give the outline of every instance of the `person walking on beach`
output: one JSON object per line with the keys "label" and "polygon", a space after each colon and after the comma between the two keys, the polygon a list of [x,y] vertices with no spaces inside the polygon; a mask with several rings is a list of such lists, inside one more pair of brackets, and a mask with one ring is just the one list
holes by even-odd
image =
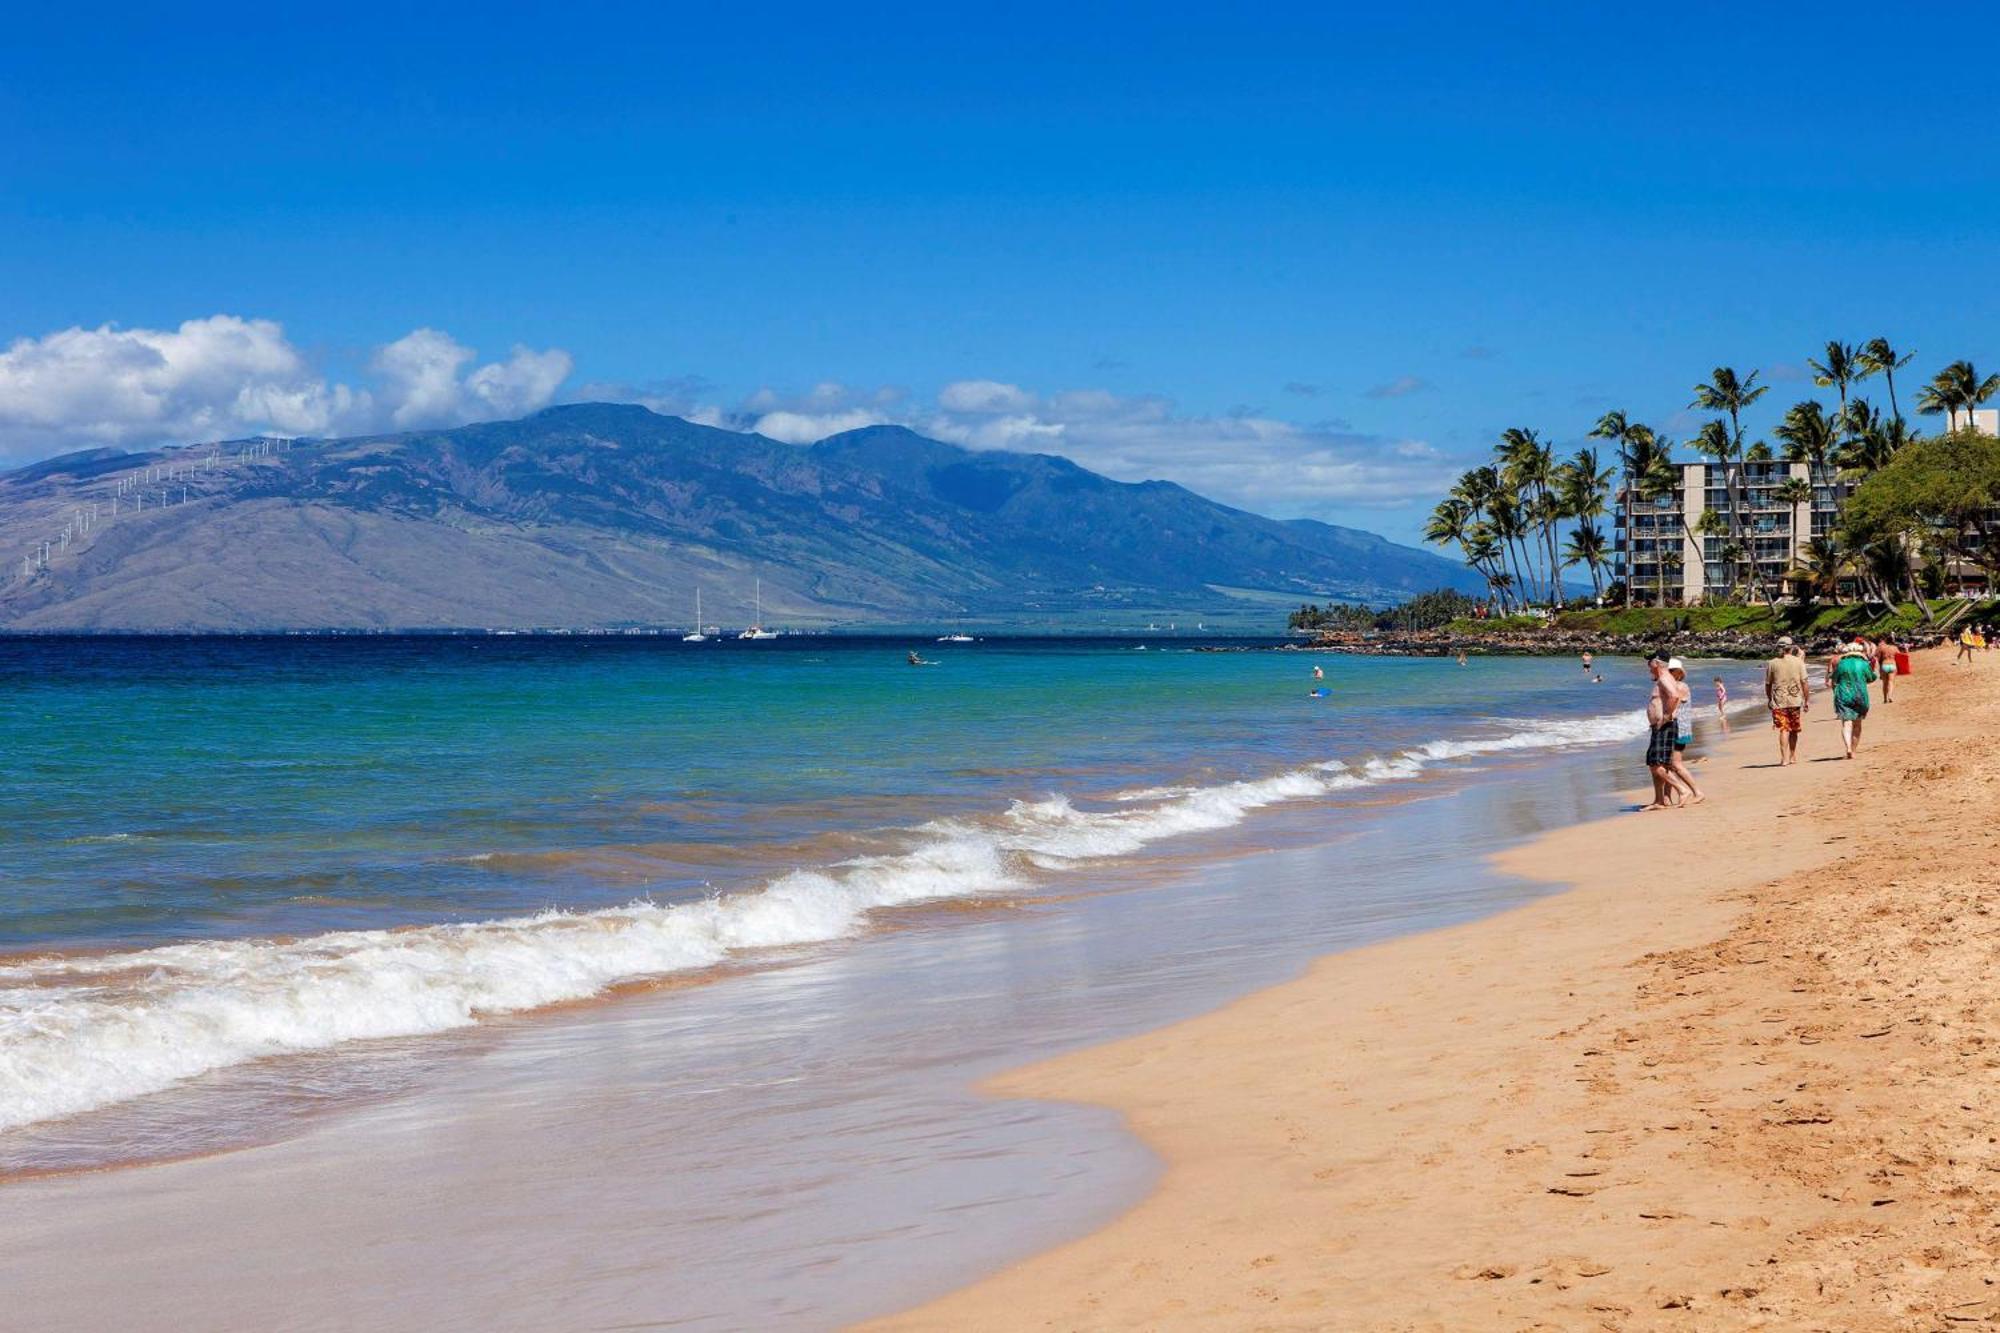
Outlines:
{"label": "person walking on beach", "polygon": [[1649,730],[1646,763],[1653,781],[1654,800],[1641,810],[1649,811],[1673,808],[1669,796],[1679,794],[1680,780],[1673,770],[1677,729],[1674,716],[1679,704],[1679,695],[1667,665],[1669,659],[1656,654],[1648,659],[1647,668],[1653,682],[1646,709]]}
{"label": "person walking on beach", "polygon": [[1804,660],[1788,636],[1779,639],[1779,653],[1765,664],[1764,683],[1766,701],[1777,737],[1780,767],[1795,764],[1804,715],[1809,707],[1810,692]]}
{"label": "person walking on beach", "polygon": [[1835,661],[1830,678],[1836,716],[1839,720],[1846,759],[1852,760],[1870,707],[1869,685],[1878,677],[1871,654],[1865,645],[1858,641],[1848,643]]}
{"label": "person walking on beach", "polygon": [[1967,624],[1957,637],[1957,651],[1952,664],[1957,665],[1960,661],[1971,662],[1977,636],[1972,626]]}
{"label": "person walking on beach", "polygon": [[1890,635],[1885,634],[1876,641],[1874,660],[1881,681],[1882,703],[1892,702],[1892,685],[1898,670],[1897,659],[1898,647]]}
{"label": "person walking on beach", "polygon": [[1728,734],[1729,726],[1726,709],[1728,694],[1723,677],[1715,676],[1713,682],[1717,720],[1724,734]]}

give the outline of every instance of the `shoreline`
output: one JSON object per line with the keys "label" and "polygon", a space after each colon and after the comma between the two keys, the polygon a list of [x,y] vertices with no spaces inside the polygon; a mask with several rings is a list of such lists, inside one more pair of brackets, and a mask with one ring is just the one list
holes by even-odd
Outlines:
{"label": "shoreline", "polygon": [[[1090,1108],[1007,1108],[974,1095],[973,1083],[1016,1062],[1153,1029],[1298,973],[1314,956],[1487,911],[1543,890],[1485,873],[1461,821],[1525,838],[1601,803],[1603,752],[1494,751],[1494,773],[1441,745],[1432,775],[1348,795],[1362,826],[1329,842],[1326,807],[1306,802],[1204,843],[1205,869],[1181,842],[1130,862],[1117,884],[973,921],[889,921],[866,958],[831,950],[719,986],[507,1021],[505,1039],[468,1061],[427,1062],[408,1090],[320,1121],[305,1134],[222,1154],[115,1172],[11,1182],[0,1283],[25,1319],[53,1330],[122,1319],[134,1328],[235,1321],[329,1321],[339,1312],[387,1327],[557,1327],[584,1307],[600,1325],[673,1316],[723,1326],[830,1327],[938,1293],[1044,1245],[1052,1223],[1077,1236],[1109,1221],[1149,1189],[1154,1163],[1109,1113]],[[803,1014],[845,1016],[803,1045],[796,1039]],[[292,1266],[303,1245],[323,1256],[310,1273]],[[200,1256],[184,1249],[187,1233],[205,1237]],[[88,1259],[109,1249],[121,1259],[107,1268]]]}
{"label": "shoreline", "polygon": [[[1977,871],[1912,870],[1977,837],[1964,808],[1993,790],[1961,753],[1976,720],[2000,716],[2000,689],[1931,652],[1892,708],[1879,707],[1857,763],[1808,762],[1839,750],[1831,718],[1814,718],[1797,769],[1769,766],[1770,729],[1741,723],[1701,768],[1713,799],[1698,810],[1596,821],[1556,831],[1497,857],[1509,872],[1573,887],[1489,918],[1322,959],[1304,976],[1185,1023],[1016,1070],[983,1085],[991,1095],[1112,1107],[1165,1165],[1156,1190],[1112,1225],[870,1328],[1303,1326],[1404,1329],[1533,1324],[1621,1327],[1818,1326],[1895,1327],[1965,1309],[2000,1317],[1983,1275],[1994,1267],[2000,1152],[1972,1130],[1981,1045],[2000,1025],[1981,970],[2000,933],[1976,902]],[[1948,1052],[1931,1035],[1952,1020],[1963,1030]],[[1873,950],[1875,932],[1893,932],[1907,952]]]}

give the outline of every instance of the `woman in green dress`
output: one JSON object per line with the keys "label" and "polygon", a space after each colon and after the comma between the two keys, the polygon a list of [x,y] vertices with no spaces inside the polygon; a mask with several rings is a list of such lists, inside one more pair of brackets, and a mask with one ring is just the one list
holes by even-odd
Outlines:
{"label": "woman in green dress", "polygon": [[1877,679],[1877,671],[1868,651],[1859,643],[1846,644],[1830,670],[1830,684],[1833,692],[1835,713],[1840,725],[1846,758],[1851,760],[1860,741],[1864,722],[1870,707],[1869,685]]}

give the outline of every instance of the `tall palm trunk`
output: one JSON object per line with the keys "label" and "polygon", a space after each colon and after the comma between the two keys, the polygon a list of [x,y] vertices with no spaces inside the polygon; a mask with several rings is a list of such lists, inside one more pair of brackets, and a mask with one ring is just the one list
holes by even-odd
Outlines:
{"label": "tall palm trunk", "polygon": [[1542,489],[1543,501],[1543,538],[1548,560],[1549,582],[1549,604],[1554,608],[1560,607],[1562,566],[1560,560],[1556,533],[1557,527],[1556,511],[1545,485]]}
{"label": "tall palm trunk", "polygon": [[1624,485],[1621,501],[1626,521],[1624,534],[1621,545],[1624,556],[1623,566],[1624,572],[1623,604],[1626,609],[1630,609],[1632,602],[1632,586],[1634,582],[1634,532],[1636,517],[1631,458],[1629,450],[1621,448],[1621,464],[1623,468]]}

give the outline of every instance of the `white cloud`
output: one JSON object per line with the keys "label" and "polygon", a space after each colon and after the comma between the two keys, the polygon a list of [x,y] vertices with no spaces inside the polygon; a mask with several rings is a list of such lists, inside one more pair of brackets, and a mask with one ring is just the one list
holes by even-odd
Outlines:
{"label": "white cloud", "polygon": [[176,329],[69,328],[40,338],[19,338],[0,354],[0,452],[41,452],[86,445],[206,438],[264,428],[309,434],[367,406],[367,396],[316,376],[275,322],[220,315],[183,323]]}
{"label": "white cloud", "polygon": [[885,424],[888,419],[878,413],[862,407],[844,410],[816,413],[787,410],[772,411],[757,417],[750,429],[769,438],[788,443],[808,444],[833,435],[874,425]]}
{"label": "white cloud", "polygon": [[[294,346],[274,321],[218,315],[171,329],[75,328],[17,341],[0,352],[0,454],[15,462],[94,444],[137,446],[255,434],[330,435],[449,425],[522,415],[553,401],[573,368],[568,352],[515,346],[506,358],[482,364],[473,349],[437,328],[421,327],[374,350],[362,384],[337,383]],[[706,381],[683,377],[640,385],[586,383],[572,398],[637,402],[700,422],[801,444],[874,424],[899,424],[967,448],[1059,453],[1119,480],[1171,479],[1219,500],[1264,512],[1297,515],[1355,506],[1394,506],[1429,500],[1456,474],[1452,461],[1423,439],[1358,435],[1336,421],[1300,423],[1245,410],[1213,415],[1187,414],[1163,394],[1126,395],[1091,386],[1048,393],[992,379],[956,379],[925,401],[896,386],[854,387],[829,379],[796,394],[763,387],[729,409]]]}
{"label": "white cloud", "polygon": [[399,428],[440,424],[458,410],[463,392],[460,369],[477,355],[474,350],[458,343],[447,334],[428,328],[420,328],[377,350],[370,367],[382,378],[390,423]]}
{"label": "white cloud", "polygon": [[1058,453],[1119,480],[1169,479],[1223,502],[1281,515],[1307,515],[1347,506],[1393,507],[1428,500],[1451,483],[1458,469],[1436,447],[1420,439],[1359,435],[1338,422],[1298,423],[1247,411],[1218,415],[1185,415],[1164,395],[1122,395],[1094,387],[1044,394],[995,380],[961,380],[948,383],[929,404],[824,382],[799,395],[759,388],[734,413],[706,407],[711,419],[792,443],[809,443],[834,433],[889,422],[968,448]]}
{"label": "white cloud", "polygon": [[471,419],[503,419],[522,415],[546,405],[572,369],[572,357],[560,348],[539,352],[517,344],[506,362],[489,363],[462,375],[464,366],[476,359],[476,352],[441,331],[423,327],[379,349],[370,365],[383,381],[383,396],[391,424],[398,428],[456,425]]}
{"label": "white cloud", "polygon": [[476,354],[441,331],[421,328],[377,350],[369,366],[377,381],[374,389],[333,382],[291,343],[277,321],[217,315],[184,322],[175,329],[73,328],[16,340],[0,353],[0,456],[25,460],[92,445],[144,446],[202,441],[253,434],[328,435],[517,415],[547,405],[572,367],[567,352],[516,347],[509,358],[464,372]]}
{"label": "white cloud", "polygon": [[1035,397],[1012,384],[983,379],[957,381],[946,385],[938,394],[939,405],[949,411],[982,414],[1020,413],[1035,406]]}

